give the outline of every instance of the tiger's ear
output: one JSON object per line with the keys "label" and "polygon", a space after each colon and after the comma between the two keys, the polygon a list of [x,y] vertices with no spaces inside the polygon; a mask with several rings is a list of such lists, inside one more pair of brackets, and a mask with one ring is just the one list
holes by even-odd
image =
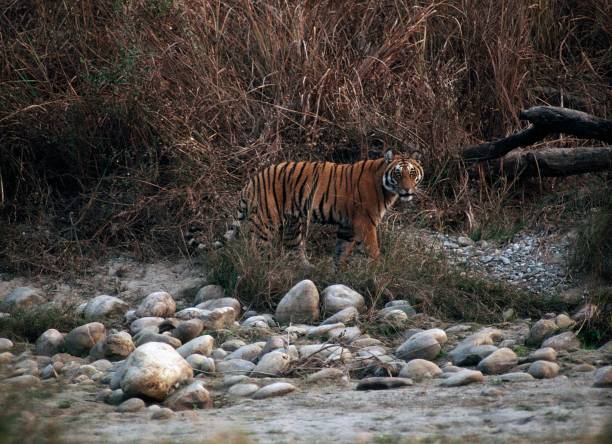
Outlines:
{"label": "tiger's ear", "polygon": [[384,157],[385,159],[385,163],[389,163],[393,160],[394,156],[392,150],[387,150],[385,153]]}

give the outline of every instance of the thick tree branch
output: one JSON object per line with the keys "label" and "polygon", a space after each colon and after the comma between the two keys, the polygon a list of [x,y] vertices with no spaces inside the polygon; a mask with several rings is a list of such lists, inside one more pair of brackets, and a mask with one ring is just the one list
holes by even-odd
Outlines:
{"label": "thick tree branch", "polygon": [[495,159],[503,156],[518,147],[530,145],[543,139],[550,134],[562,133],[584,138],[601,140],[612,145],[612,121],[599,118],[583,112],[566,108],[543,106],[539,106],[524,110],[520,114],[521,118],[530,122],[531,126],[512,135],[498,140],[468,147],[462,151],[462,156],[466,163],[472,163]]}
{"label": "thick tree branch", "polygon": [[509,177],[558,177],[610,170],[612,172],[612,147],[580,147],[578,148],[547,148],[535,151],[513,153],[495,162],[491,162],[490,171],[494,174]]}

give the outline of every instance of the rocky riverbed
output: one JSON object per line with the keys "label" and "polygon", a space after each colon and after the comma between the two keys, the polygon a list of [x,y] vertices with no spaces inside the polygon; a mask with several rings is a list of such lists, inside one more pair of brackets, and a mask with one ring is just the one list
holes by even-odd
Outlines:
{"label": "rocky riverbed", "polygon": [[[279,302],[274,313],[244,312],[240,302],[226,295],[223,288],[213,285],[200,286],[193,296],[181,296],[179,308],[173,295],[159,287],[134,305],[111,295],[96,296],[77,308],[88,322],[65,333],[50,328],[32,345],[0,339],[0,382],[3,404],[17,407],[14,433],[53,433],[59,441],[81,442],[86,435],[88,442],[149,441],[210,442],[376,442],[381,440],[458,439],[507,442],[540,440],[553,442],[599,435],[612,413],[612,343],[594,350],[583,348],[574,331],[580,319],[564,313],[549,313],[540,320],[515,320],[497,325],[449,324],[416,312],[407,301],[390,301],[381,311],[367,313],[363,296],[340,284],[319,290],[314,282],[307,280],[297,283]],[[16,306],[26,309],[45,298],[34,288],[13,288],[3,299],[1,308],[9,315]],[[376,334],[372,326],[389,326],[393,334]]]}

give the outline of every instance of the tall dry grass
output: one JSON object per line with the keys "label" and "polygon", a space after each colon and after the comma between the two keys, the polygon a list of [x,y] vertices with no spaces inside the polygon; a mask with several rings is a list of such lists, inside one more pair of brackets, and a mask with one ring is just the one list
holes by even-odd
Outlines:
{"label": "tall dry grass", "polygon": [[380,0],[272,0],[261,2],[242,0],[84,0],[67,2],[11,1],[0,2],[0,174],[0,255],[13,267],[56,271],[99,252],[104,245],[130,247],[139,255],[175,252],[184,247],[181,235],[189,224],[198,222],[208,235],[218,231],[246,177],[261,166],[284,159],[324,159],[349,162],[389,146],[404,152],[420,151],[426,166],[431,200],[424,203],[425,214],[441,225],[455,214],[459,224],[472,223],[500,205],[489,189],[470,195],[468,182],[456,160],[458,146],[499,136],[521,125],[516,117],[521,107],[575,97],[583,109],[605,116],[611,104],[609,86],[612,75],[611,4],[604,0],[569,1],[457,0],[442,1]]}

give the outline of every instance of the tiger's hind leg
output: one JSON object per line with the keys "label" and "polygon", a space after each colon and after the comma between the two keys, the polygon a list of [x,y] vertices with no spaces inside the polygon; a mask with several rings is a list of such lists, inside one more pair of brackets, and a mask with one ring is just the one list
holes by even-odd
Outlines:
{"label": "tiger's hind leg", "polygon": [[300,261],[305,268],[310,269],[314,267],[309,261],[306,255],[305,242],[305,225],[301,218],[297,217],[288,217],[285,222],[282,228],[282,241],[284,246],[289,249],[297,251],[297,254]]}
{"label": "tiger's hind leg", "polygon": [[348,227],[340,226],[337,231],[337,239],[335,253],[335,263],[336,267],[345,264],[351,254],[355,244],[354,231],[352,227]]}

